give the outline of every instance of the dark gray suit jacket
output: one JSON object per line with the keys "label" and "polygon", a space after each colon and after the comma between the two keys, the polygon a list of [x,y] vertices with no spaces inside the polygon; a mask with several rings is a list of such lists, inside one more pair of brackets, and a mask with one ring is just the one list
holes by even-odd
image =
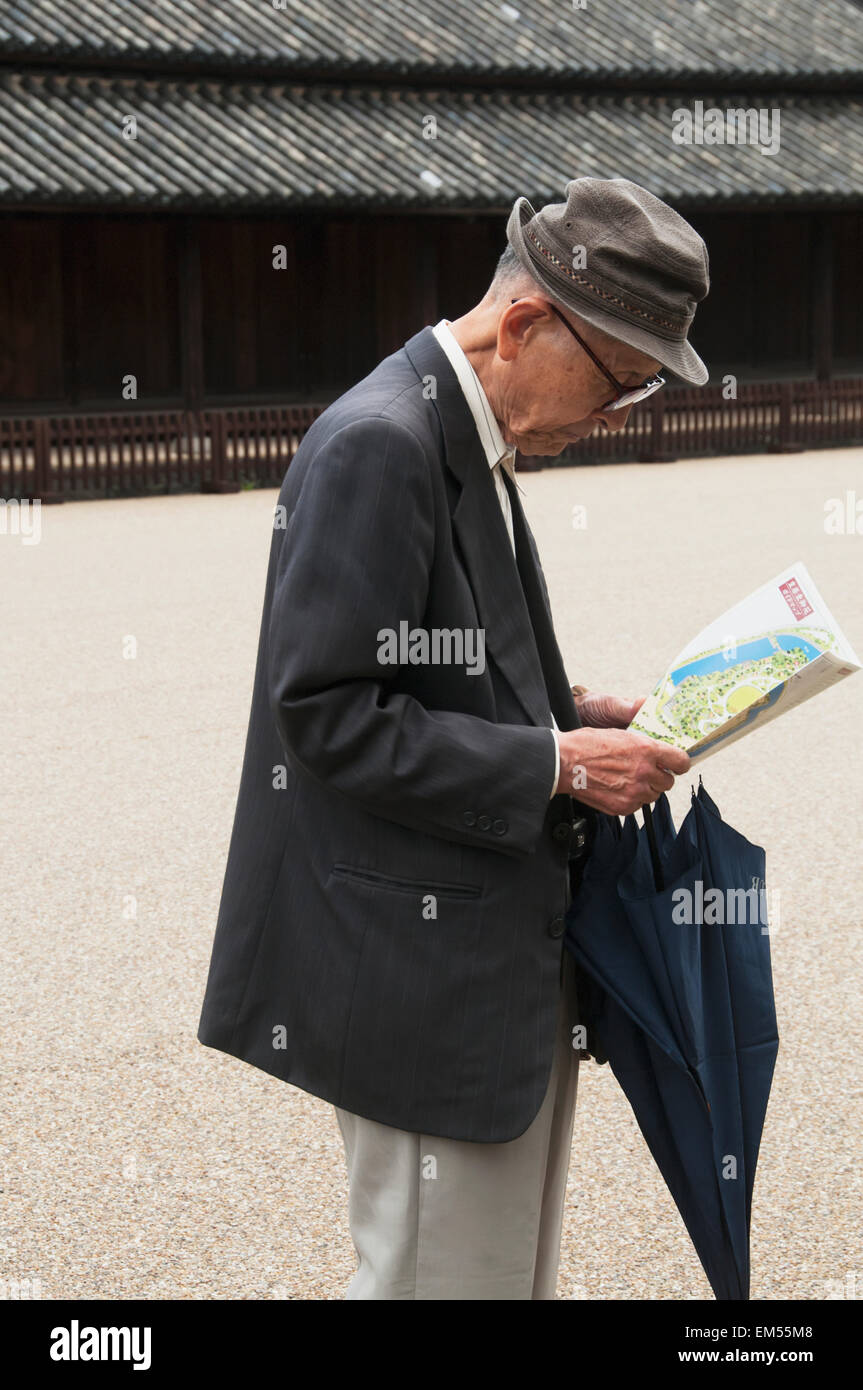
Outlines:
{"label": "dark gray suit jacket", "polygon": [[[273,531],[247,742],[198,1039],[345,1109],[400,1129],[479,1142],[502,1142],[521,1135],[537,1114],[549,1081],[560,989],[563,916],[572,896],[569,861],[572,815],[583,810],[567,795],[550,796],[555,764],[551,711],[562,731],[581,726],[557,644],[537,550],[511,484],[517,568],[487,461],[455,373],[429,327],[425,328],[327,409],[308,431],[282,483]],[[485,666],[481,675],[456,665],[380,665],[378,632],[405,622],[412,628],[485,629]]]}

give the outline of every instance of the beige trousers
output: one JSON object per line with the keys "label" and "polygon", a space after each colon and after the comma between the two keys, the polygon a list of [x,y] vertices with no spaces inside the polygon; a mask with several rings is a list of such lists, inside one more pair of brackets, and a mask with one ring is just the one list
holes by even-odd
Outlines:
{"label": "beige trousers", "polygon": [[572,1046],[572,1028],[578,1021],[573,958],[563,949],[561,1003],[550,1083],[540,1111],[523,1135],[506,1143],[485,1144],[403,1131],[334,1107],[344,1142],[348,1174],[350,1229],[359,1264],[345,1295],[347,1299],[404,1300],[554,1300],[577,1086],[578,1055]]}

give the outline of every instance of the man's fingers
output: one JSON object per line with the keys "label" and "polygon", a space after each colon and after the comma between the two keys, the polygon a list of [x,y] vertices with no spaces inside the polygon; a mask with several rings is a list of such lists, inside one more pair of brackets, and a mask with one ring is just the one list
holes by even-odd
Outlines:
{"label": "man's fingers", "polygon": [[657,751],[656,765],[661,771],[666,770],[675,775],[688,771],[691,765],[691,760],[688,754],[683,750],[670,745],[663,745]]}
{"label": "man's fingers", "polygon": [[646,794],[642,800],[657,800],[662,794],[671,790],[674,784],[674,776],[659,768],[653,766],[643,779],[646,787]]}
{"label": "man's fingers", "polygon": [[649,785],[649,798],[644,798],[653,801],[658,800],[662,795],[673,787],[673,778],[671,778],[665,786],[656,786],[652,781]]}
{"label": "man's fingers", "polygon": [[587,805],[612,814],[626,814],[672,790],[675,776],[685,772],[691,767],[691,759],[683,749],[661,742],[638,731],[581,727],[575,730],[560,733],[561,771],[560,788],[579,771],[578,789],[572,781],[573,793]]}

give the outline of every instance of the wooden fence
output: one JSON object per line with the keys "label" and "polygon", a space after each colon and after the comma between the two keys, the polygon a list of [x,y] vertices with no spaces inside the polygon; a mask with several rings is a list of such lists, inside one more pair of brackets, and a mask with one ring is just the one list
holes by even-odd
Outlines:
{"label": "wooden fence", "polygon": [[678,458],[744,453],[777,452],[863,443],[863,377],[828,382],[798,381],[739,384],[736,397],[727,399],[721,386],[669,388],[658,392],[631,412],[626,427],[614,434],[598,429],[594,435],[563,453],[556,462],[595,463],[621,461],[657,462]]}
{"label": "wooden fence", "polygon": [[[225,492],[248,486],[278,486],[305,433],[326,405],[213,407],[196,412],[134,409],[130,411],[0,415],[0,497],[40,499],[46,502],[197,490]],[[740,385],[735,399],[725,399],[722,387],[669,387],[633,410],[625,427],[614,435],[600,430],[553,460],[526,460],[524,467],[634,461],[646,462],[746,452],[785,451],[863,443],[863,377],[827,382],[802,381]]]}

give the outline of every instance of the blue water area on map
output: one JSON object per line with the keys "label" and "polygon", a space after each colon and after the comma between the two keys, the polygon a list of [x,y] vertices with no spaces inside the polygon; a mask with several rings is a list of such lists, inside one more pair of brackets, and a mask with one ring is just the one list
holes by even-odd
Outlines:
{"label": "blue water area on map", "polygon": [[[776,649],[768,638],[764,637],[745,644],[737,649],[733,660],[728,660],[721,651],[682,666],[671,672],[671,679],[674,685],[678,685],[689,676],[709,674],[718,671],[725,671],[746,661],[763,659],[773,654]],[[810,662],[822,654],[820,649],[810,642],[795,634],[773,634],[773,640],[784,652],[800,647]]]}

